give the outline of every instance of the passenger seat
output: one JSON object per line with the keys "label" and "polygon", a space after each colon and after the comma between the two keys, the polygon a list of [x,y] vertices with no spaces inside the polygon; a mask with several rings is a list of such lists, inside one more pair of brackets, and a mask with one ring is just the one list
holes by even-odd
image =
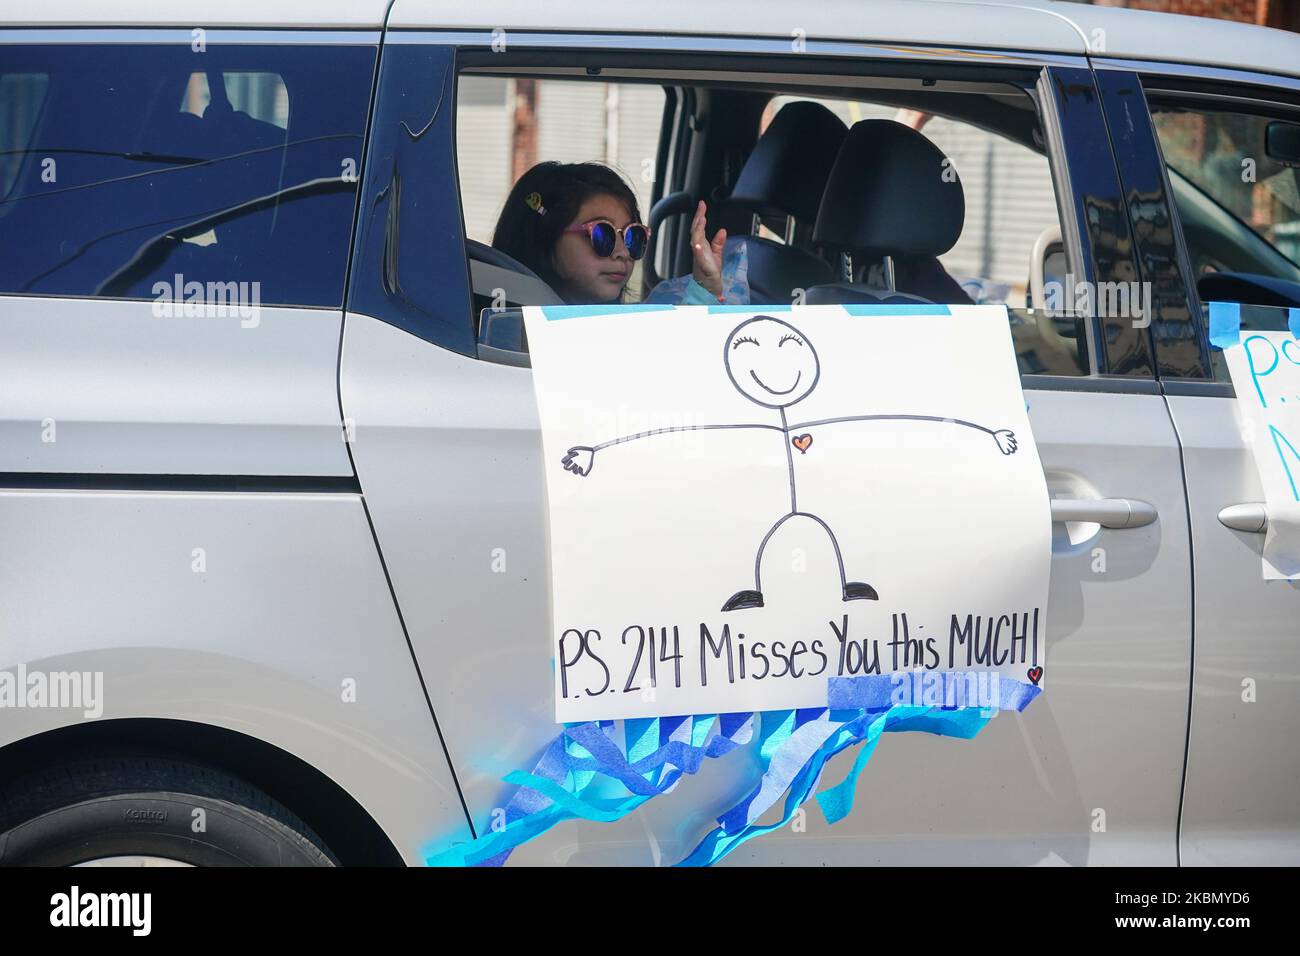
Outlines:
{"label": "passenger seat", "polygon": [[952,248],[960,237],[964,221],[964,191],[944,153],[918,131],[892,120],[862,120],[850,128],[835,160],[821,200],[812,240],[851,255],[856,275],[874,262],[889,259],[894,271],[894,285],[836,281],[808,290],[807,303],[926,302],[969,305],[971,299],[936,259]]}
{"label": "passenger seat", "polygon": [[[816,218],[826,183],[847,131],[845,124],[823,105],[808,101],[795,101],[782,106],[755,145],[727,199],[763,218],[790,218],[810,225]],[[757,236],[745,235],[730,237],[726,245],[745,244],[747,254],[750,301],[755,304],[790,303],[794,291],[834,281],[835,272],[828,263],[808,250]]]}

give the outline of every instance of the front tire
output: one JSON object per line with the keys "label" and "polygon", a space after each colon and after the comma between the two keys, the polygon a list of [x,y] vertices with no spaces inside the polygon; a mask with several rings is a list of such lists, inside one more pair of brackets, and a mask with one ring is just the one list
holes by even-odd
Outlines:
{"label": "front tire", "polygon": [[0,865],[67,866],[126,858],[159,864],[170,862],[200,866],[334,866],[338,861],[315,833],[283,805],[245,781],[209,767],[163,757],[122,757],[80,761],[37,771],[6,784],[0,792]]}

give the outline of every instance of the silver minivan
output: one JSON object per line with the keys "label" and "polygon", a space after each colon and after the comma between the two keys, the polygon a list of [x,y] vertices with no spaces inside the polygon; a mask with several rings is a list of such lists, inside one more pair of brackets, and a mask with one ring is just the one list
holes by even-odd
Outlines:
{"label": "silver minivan", "polygon": [[[538,417],[518,306],[558,301],[543,281],[490,245],[490,226],[509,184],[535,159],[601,159],[625,169],[644,201],[652,234],[639,285],[690,272],[687,215],[707,198],[711,225],[753,239],[750,288],[776,302],[840,277],[851,257],[811,242],[823,184],[806,158],[836,148],[809,135],[768,140],[777,161],[759,190],[735,190],[775,112],[792,102],[815,101],[845,123],[916,116],[962,177],[961,240],[936,255],[970,300],[1005,304],[1055,516],[1048,635],[1054,680],[1033,708],[995,720],[974,743],[920,734],[881,749],[859,786],[869,807],[830,828],[816,818],[745,844],[726,864],[1275,864],[1300,862],[1300,590],[1259,574],[1267,511],[1221,354],[1207,340],[1205,302],[1237,301],[1250,328],[1287,329],[1287,308],[1300,305],[1300,40],[1265,28],[1078,5],[834,0],[805,6],[676,0],[637,5],[433,4],[409,0],[198,0],[101,8],[72,0],[7,11],[0,25],[0,863],[410,864],[488,831],[511,796],[504,774],[531,767],[553,734],[545,509]],[[755,762],[740,752],[613,825],[570,820],[516,851],[512,863],[657,865],[682,859],[753,777]]]}

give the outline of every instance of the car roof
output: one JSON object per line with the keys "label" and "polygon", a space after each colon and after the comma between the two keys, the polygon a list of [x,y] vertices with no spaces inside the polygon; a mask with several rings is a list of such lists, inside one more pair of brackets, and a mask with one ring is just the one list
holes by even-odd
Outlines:
{"label": "car roof", "polygon": [[383,24],[391,0],[166,0],[113,0],[111,5],[99,0],[44,0],[39,4],[10,4],[0,12],[0,27],[29,26],[74,27],[171,27],[189,30],[193,28],[273,28],[277,27],[379,29]]}
{"label": "car roof", "polygon": [[173,0],[161,5],[154,0],[115,0],[110,10],[92,0],[45,0],[41,4],[14,5],[0,21],[5,26],[104,26],[380,28],[387,19],[392,28],[519,30],[550,32],[692,34],[791,39],[801,31],[805,39],[970,47],[1050,53],[1156,60],[1300,76],[1300,36],[1281,30],[1230,21],[1050,0],[822,0],[798,5],[790,0],[652,0],[638,3],[540,3],[535,0],[477,0],[473,4],[428,0]]}
{"label": "car roof", "polygon": [[1079,30],[1095,57],[1167,61],[1300,77],[1300,35],[1288,31],[1235,21],[1143,10],[1038,0],[1012,1],[1013,5],[1067,18]]}

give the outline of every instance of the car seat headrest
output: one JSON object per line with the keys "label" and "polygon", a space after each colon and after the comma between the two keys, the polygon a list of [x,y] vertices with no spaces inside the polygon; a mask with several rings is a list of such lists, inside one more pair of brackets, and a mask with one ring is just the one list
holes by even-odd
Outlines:
{"label": "car seat headrest", "polygon": [[911,255],[939,256],[951,249],[960,236],[964,220],[964,193],[956,172],[940,149],[918,131],[892,120],[870,119],[852,125],[836,158],[823,195],[813,233],[813,241],[870,257]]}
{"label": "car seat headrest", "polygon": [[846,125],[823,105],[809,101],[789,102],[780,109],[759,139],[742,169],[729,198],[762,216],[790,216],[810,222],[816,217],[826,183],[836,156],[847,133]]}

